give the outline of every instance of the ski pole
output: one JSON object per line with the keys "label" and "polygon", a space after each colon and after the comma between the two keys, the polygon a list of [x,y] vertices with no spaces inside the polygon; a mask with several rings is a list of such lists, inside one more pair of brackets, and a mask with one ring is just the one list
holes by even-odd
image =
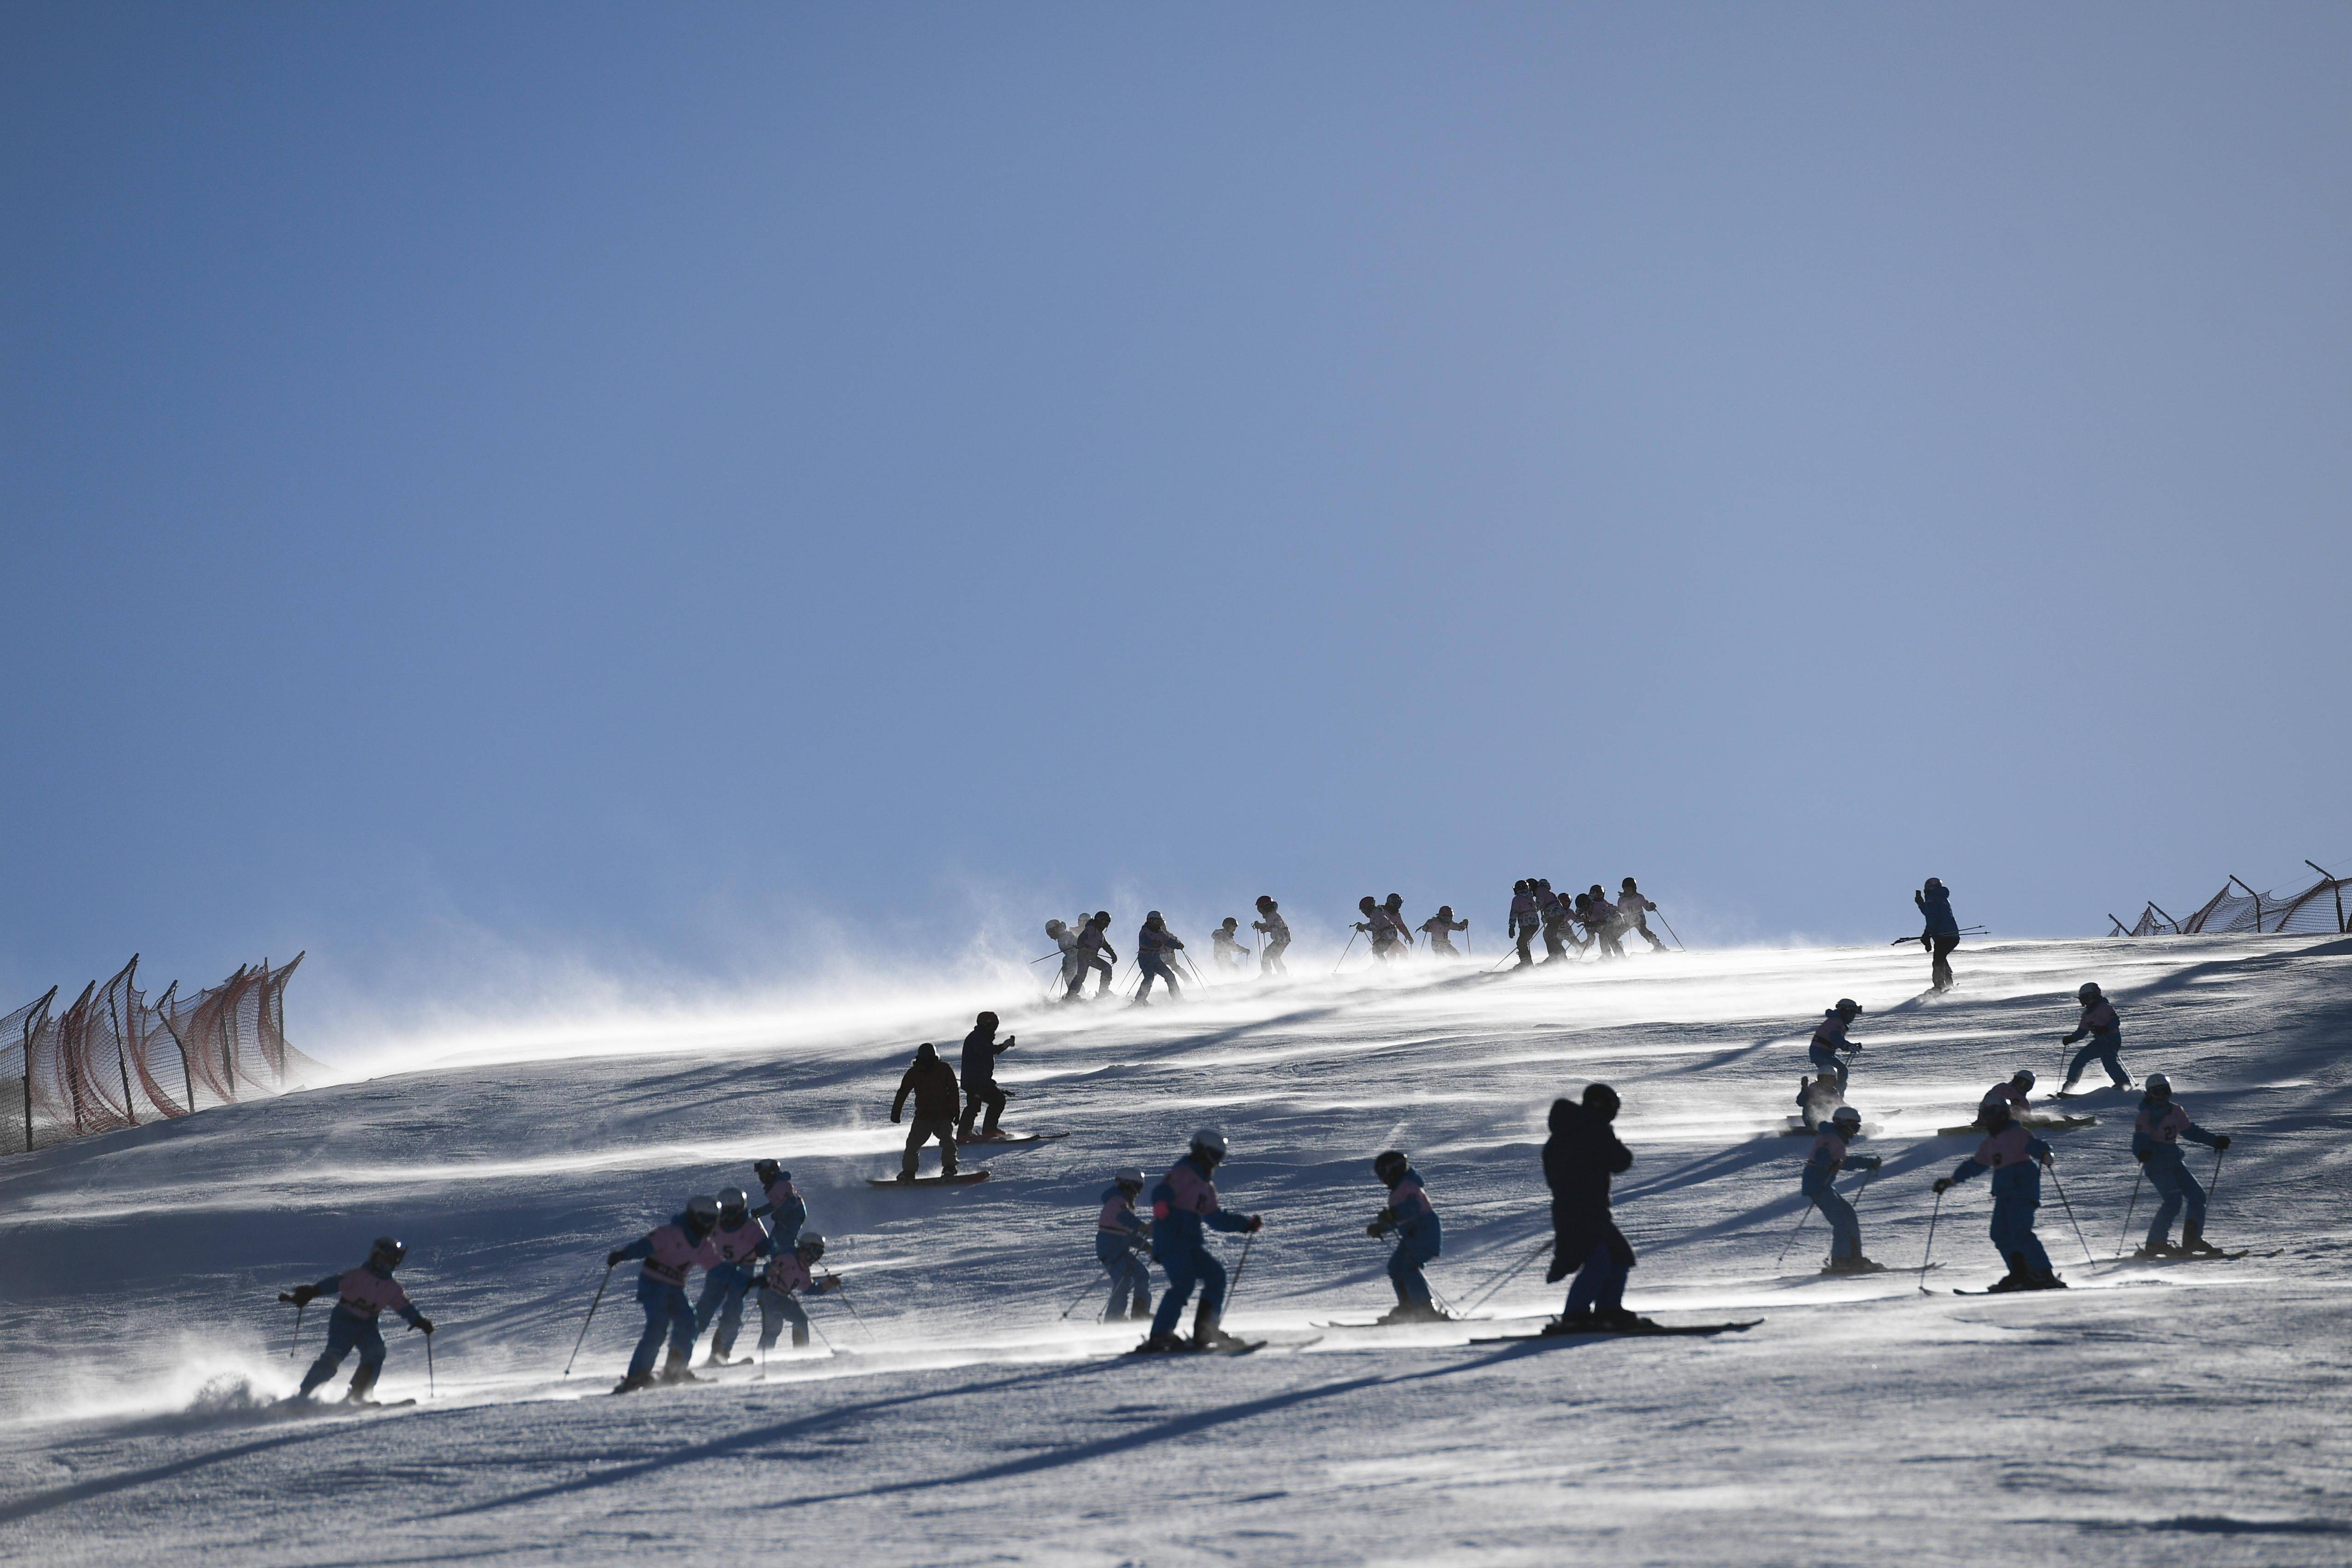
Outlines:
{"label": "ski pole", "polygon": [[2217,1148],[2215,1164],[2212,1176],[2210,1179],[2207,1197],[2209,1206],[2214,1192],[2218,1191],[2218,1183],[2221,1169],[2223,1151]]}
{"label": "ski pole", "polygon": [[1931,1213],[1931,1221],[1919,1273],[1920,1277],[1919,1289],[1922,1293],[1929,1293],[1924,1283],[1924,1275],[1928,1270],[1932,1257],[1933,1238],[1939,1215],[1942,1194],[1938,1192],[1935,1196],[1935,1206]]}
{"label": "ski pole", "polygon": [[2136,1175],[2134,1188],[2119,1238],[2116,1257],[2120,1258],[2127,1242],[2132,1217],[2136,1210],[2137,1196],[2145,1175],[2145,1167],[2141,1166]]}
{"label": "ski pole", "polygon": [[307,1302],[298,1303],[298,1310],[292,1339],[289,1343],[289,1359],[294,1358],[299,1342],[299,1333],[303,1314],[307,1308]]}
{"label": "ski pole", "polygon": [[1808,1205],[1796,1228],[1792,1230],[1780,1253],[1776,1259],[1776,1268],[1784,1260],[1797,1236],[1801,1231],[1817,1204],[1817,1197],[1809,1198]]}
{"label": "ski pole", "polygon": [[1351,932],[1348,946],[1344,948],[1340,960],[1336,964],[1332,973],[1335,977],[1346,961],[1352,950],[1352,946],[1358,933]]}
{"label": "ski pole", "polygon": [[1548,1239],[1539,1241],[1532,1250],[1510,1263],[1474,1289],[1463,1310],[1466,1312],[1482,1305],[1512,1279],[1555,1243]]}
{"label": "ski pole", "polygon": [[1062,956],[1058,950],[1056,952],[1045,955],[1028,961],[1032,965]]}
{"label": "ski pole", "polygon": [[2070,1222],[2077,1231],[2078,1239],[2085,1252],[2086,1265],[2095,1266],[2095,1260],[2089,1248],[2063,1189],[2063,1184],[2056,1176],[2054,1166],[2049,1167],[2052,1180],[2069,1215]]}
{"label": "ski pole", "polygon": [[871,1342],[877,1338],[857,1310],[848,1298],[845,1288],[839,1282],[838,1276],[833,1276],[835,1282],[834,1292],[841,1297],[843,1304],[850,1310],[854,1319]]}
{"label": "ski pole", "polygon": [[437,1397],[437,1389],[435,1376],[433,1350],[433,1335],[428,1332],[425,1335],[425,1343],[428,1365],[428,1398]]}
{"label": "ski pole", "polygon": [[1244,1251],[1227,1288],[1225,1298],[1225,1311],[1229,1312],[1241,1279],[1245,1269],[1255,1237],[1253,1233],[1245,1237]]}
{"label": "ski pole", "polygon": [[584,1341],[584,1336],[599,1305],[611,1274],[615,1265],[608,1263],[606,1272],[600,1283],[589,1312],[584,1320],[571,1357],[567,1361],[562,1375],[567,1377]]}
{"label": "ski pole", "polygon": [[1661,923],[1675,940],[1678,950],[1686,951],[1686,948],[1661,911],[1656,911],[1660,914]]}
{"label": "ski pole", "polygon": [[1079,1302],[1085,1299],[1097,1286],[1090,1278],[1058,1316],[1057,1322],[1066,1321]]}

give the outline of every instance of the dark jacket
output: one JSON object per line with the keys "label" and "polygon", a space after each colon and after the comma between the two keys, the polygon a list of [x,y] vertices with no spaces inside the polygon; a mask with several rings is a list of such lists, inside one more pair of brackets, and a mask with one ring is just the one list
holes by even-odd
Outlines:
{"label": "dark jacket", "polygon": [[977,1027],[964,1039],[961,1059],[961,1076],[967,1088],[992,1082],[996,1059],[1013,1046],[1011,1040],[999,1043],[993,1039],[993,1030]]}
{"label": "dark jacket", "polygon": [[1939,886],[1915,894],[1915,903],[1921,912],[1925,922],[1924,935],[1929,936],[1957,936],[1958,933],[1957,919],[1951,908],[1948,889]]}
{"label": "dark jacket", "polygon": [[1621,1265],[1633,1266],[1633,1251],[1610,1217],[1611,1176],[1629,1169],[1633,1155],[1605,1122],[1574,1101],[1556,1099],[1549,1114],[1550,1137],[1543,1148],[1544,1175],[1552,1193],[1555,1246],[1549,1278],[1556,1281],[1581,1267],[1595,1247],[1606,1243]]}
{"label": "dark jacket", "polygon": [[917,1117],[954,1119],[961,1112],[961,1094],[955,1071],[934,1053],[929,1057],[919,1056],[905,1072],[893,1103],[891,1121],[899,1122],[908,1093],[915,1095]]}

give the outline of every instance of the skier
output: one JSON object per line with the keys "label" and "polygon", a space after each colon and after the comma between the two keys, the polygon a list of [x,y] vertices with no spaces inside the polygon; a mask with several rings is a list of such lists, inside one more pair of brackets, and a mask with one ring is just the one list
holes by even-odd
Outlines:
{"label": "skier", "polygon": [[1826,1009],[1822,1022],[1816,1028],[1808,1047],[1809,1059],[1817,1072],[1834,1073],[1842,1097],[1849,1082],[1849,1062],[1838,1053],[1857,1051],[1862,1047],[1847,1040],[1847,1030],[1853,1019],[1864,1010],[1853,998],[1841,998],[1832,1009]]}
{"label": "skier", "polygon": [[1822,1126],[1802,1171],[1801,1188],[1831,1225],[1833,1238],[1830,1262],[1824,1273],[1862,1273],[1884,1271],[1884,1266],[1867,1259],[1862,1252],[1858,1219],[1853,1203],[1834,1190],[1833,1179],[1843,1166],[1874,1172],[1883,1165],[1880,1156],[1869,1155],[1848,1156],[1848,1144],[1860,1134],[1860,1113],[1849,1106],[1840,1106],[1827,1125]]}
{"label": "skier", "polygon": [[705,1285],[694,1310],[694,1337],[698,1340],[716,1318],[718,1326],[705,1366],[729,1365],[741,1321],[743,1299],[757,1277],[754,1260],[773,1251],[776,1244],[760,1218],[750,1213],[748,1195],[740,1188],[729,1187],[718,1194],[718,1219],[698,1250],[698,1260],[704,1270]]}
{"label": "skier", "polygon": [[[1205,1246],[1205,1228],[1255,1234],[1263,1228],[1262,1216],[1243,1216],[1223,1209],[1211,1175],[1228,1152],[1225,1138],[1216,1128],[1203,1128],[1194,1135],[1188,1154],[1179,1159],[1151,1192],[1151,1244],[1153,1256],[1166,1273],[1168,1285],[1141,1350],[1155,1352],[1216,1349],[1240,1343],[1219,1326],[1227,1279],[1221,1262]],[[1173,1333],[1196,1282],[1202,1290],[1190,1342]]]}
{"label": "skier", "polygon": [[1843,1093],[1834,1072],[1824,1071],[1816,1078],[1801,1077],[1796,1101],[1799,1105],[1801,1124],[1806,1131],[1818,1132],[1843,1104]]}
{"label": "skier", "polygon": [[974,1141],[973,1124],[984,1104],[988,1112],[978,1138],[985,1140],[1000,1136],[999,1124],[1009,1096],[994,1081],[996,1058],[1014,1048],[1016,1037],[1008,1035],[1000,1044],[993,1037],[1000,1019],[992,1010],[978,1013],[975,1027],[964,1037],[960,1061],[965,1102],[958,1134],[959,1143]]}
{"label": "skier", "polygon": [[1388,1204],[1367,1227],[1367,1234],[1378,1240],[1393,1228],[1399,1239],[1386,1267],[1397,1294],[1397,1305],[1379,1321],[1385,1323],[1445,1320],[1446,1314],[1434,1306],[1423,1270],[1425,1264],[1438,1256],[1442,1248],[1442,1225],[1419,1176],[1403,1153],[1391,1149],[1375,1157],[1373,1173],[1388,1190]]}
{"label": "skier", "polygon": [[1622,879],[1620,894],[1616,902],[1621,915],[1630,923],[1629,928],[1638,932],[1649,944],[1653,951],[1666,951],[1664,942],[1646,926],[1646,913],[1660,907],[1640,893],[1633,877],[1628,876]]}
{"label": "skier", "polygon": [[431,1336],[435,1323],[414,1306],[393,1274],[405,1256],[405,1245],[392,1237],[379,1237],[362,1265],[280,1294],[279,1301],[301,1306],[320,1296],[334,1292],[338,1301],[329,1320],[325,1347],[305,1375],[296,1397],[307,1397],[315,1388],[334,1376],[346,1355],[356,1347],[360,1359],[344,1400],[354,1405],[373,1404],[369,1395],[378,1378],[387,1353],[378,1324],[379,1312],[387,1307],[396,1312],[412,1328]]}
{"label": "skier", "polygon": [[1532,967],[1534,963],[1529,946],[1539,930],[1538,907],[1529,881],[1523,879],[1515,883],[1507,925],[1507,936],[1515,943],[1518,960],[1514,969]]}
{"label": "skier", "polygon": [[1384,960],[1390,956],[1389,948],[1393,940],[1385,915],[1381,911],[1370,894],[1360,897],[1358,907],[1364,919],[1350,924],[1352,931],[1368,936],[1370,949],[1375,958]]}
{"label": "skier", "polygon": [[1097,1000],[1109,993],[1114,982],[1118,955],[1109,946],[1108,933],[1110,918],[1108,911],[1098,911],[1085,923],[1074,944],[1083,956],[1084,966],[1066,994],[1065,1000],[1078,1000],[1086,974],[1090,971],[1099,976],[1095,996]]}
{"label": "skier", "polygon": [[1533,890],[1539,928],[1547,953],[1546,963],[1560,961],[1566,957],[1563,932],[1570,915],[1570,908],[1552,889],[1548,879],[1537,879]]}
{"label": "skier", "polygon": [[607,1253],[607,1270],[630,1259],[642,1260],[635,1297],[646,1313],[646,1325],[625,1377],[613,1392],[625,1395],[654,1384],[653,1359],[667,1336],[669,1350],[659,1380],[665,1383],[698,1382],[688,1366],[695,1336],[695,1315],[684,1290],[687,1273],[699,1261],[702,1245],[719,1220],[719,1205],[710,1196],[690,1197],[684,1210],[633,1243]]}
{"label": "skier", "polygon": [[1147,1007],[1154,978],[1164,982],[1171,1001],[1181,1001],[1180,984],[1171,964],[1171,956],[1186,946],[1167,929],[1160,912],[1150,911],[1138,936],[1137,959],[1142,977],[1133,1006]]}
{"label": "skier", "polygon": [[1622,945],[1622,936],[1631,923],[1623,919],[1618,908],[1608,900],[1602,885],[1595,883],[1588,891],[1589,900],[1586,920],[1588,933],[1599,946],[1600,955],[1602,958],[1625,956]]}
{"label": "skier", "polygon": [[1584,1089],[1581,1104],[1564,1098],[1554,1100],[1549,1117],[1550,1135],[1542,1152],[1544,1175],[1551,1192],[1555,1239],[1546,1281],[1552,1283],[1575,1273],[1561,1317],[1543,1329],[1546,1334],[1637,1329],[1647,1322],[1622,1307],[1622,1292],[1637,1258],[1610,1216],[1611,1176],[1629,1169],[1633,1156],[1610,1126],[1621,1106],[1618,1095],[1606,1084],[1593,1083]]}
{"label": "skier", "polygon": [[1441,905],[1436,915],[1417,928],[1427,937],[1431,955],[1451,958],[1462,956],[1451,942],[1451,934],[1457,931],[1467,931],[1470,923],[1465,920],[1454,920],[1451,905]]}
{"label": "skier", "polygon": [[823,1258],[827,1246],[824,1237],[814,1232],[801,1237],[791,1249],[776,1249],[761,1280],[761,1323],[760,1348],[764,1353],[774,1346],[787,1320],[793,1326],[793,1347],[804,1348],[810,1342],[809,1320],[793,1293],[803,1289],[814,1295],[841,1289],[839,1279],[830,1274],[819,1280],[812,1276],[812,1266]]}
{"label": "skier", "polygon": [[1140,1169],[1119,1172],[1102,1195],[1097,1224],[1097,1247],[1098,1261],[1111,1278],[1110,1295],[1105,1310],[1106,1322],[1122,1318],[1147,1319],[1151,1315],[1149,1263],[1150,1228],[1134,1207],[1146,1181]]}
{"label": "skier", "polygon": [[939,1057],[931,1042],[921,1043],[897,1092],[891,1113],[892,1124],[899,1123],[908,1094],[915,1095],[915,1112],[904,1149],[900,1182],[913,1182],[919,1166],[919,1151],[928,1139],[939,1139],[942,1177],[957,1175],[956,1133],[960,1101],[959,1085],[953,1070]]}
{"label": "skier", "polygon": [[1391,958],[1410,954],[1413,945],[1413,932],[1404,915],[1401,894],[1391,893],[1382,904],[1382,914],[1389,926],[1392,943]]}
{"label": "skier", "polygon": [[751,1211],[755,1217],[770,1218],[772,1237],[776,1249],[788,1249],[794,1244],[808,1218],[807,1206],[793,1186],[791,1175],[771,1157],[755,1161],[753,1168],[765,1202]]}
{"label": "skier", "polygon": [[1060,956],[1058,983],[1063,987],[1063,1000],[1075,1000],[1091,967],[1087,954],[1080,948],[1078,934],[1057,917],[1045,922],[1045,934],[1055,942]]}
{"label": "skier", "polygon": [[2012,1117],[2009,1102],[1999,1095],[1988,1097],[1979,1107],[1976,1124],[1988,1134],[1973,1156],[1962,1162],[1949,1177],[1937,1177],[1932,1188],[1937,1194],[1988,1170],[1992,1171],[1993,1209],[1989,1234],[2010,1269],[2008,1274],[1989,1288],[1991,1292],[2067,1288],[2055,1275],[2050,1260],[2034,1231],[2035,1212],[2039,1205],[2041,1167],[2053,1163],[2052,1146],[2032,1135]]}
{"label": "skier", "polygon": [[[2163,1197],[2144,1243],[2135,1255],[2140,1258],[2210,1256],[2222,1250],[2203,1239],[2207,1193],[2189,1170],[2179,1141],[2182,1138],[2222,1151],[2230,1147],[2231,1137],[2208,1132],[2195,1124],[2185,1108],[2172,1100],[2169,1077],[2158,1071],[2149,1075],[2136,1123],[2131,1144],[2134,1157],[2144,1166],[2151,1186]],[[2168,1239],[2172,1223],[2186,1202],[2187,1211],[2179,1247],[2172,1247]]]}
{"label": "skier", "polygon": [[1264,934],[1266,939],[1260,955],[1260,972],[1262,976],[1286,975],[1286,966],[1281,956],[1292,940],[1289,928],[1279,913],[1276,902],[1270,896],[1261,895],[1255,901],[1259,918],[1252,923],[1255,931]]}
{"label": "skier", "polygon": [[1915,894],[1915,903],[1926,922],[1919,942],[1932,956],[1931,989],[1938,993],[1950,988],[1955,981],[1948,957],[1959,943],[1958,925],[1949,903],[1949,892],[1937,877],[1929,877]]}
{"label": "skier", "polygon": [[2005,1082],[1994,1086],[1987,1092],[1987,1098],[1997,1096],[2004,1100],[2011,1106],[2012,1116],[2021,1122],[2028,1113],[2030,1093],[2036,1082],[2035,1075],[2029,1070],[2021,1069]]}
{"label": "skier", "polygon": [[1213,959],[1222,973],[1238,972],[1245,967],[1247,954],[1239,943],[1237,933],[1238,922],[1236,917],[1227,916],[1211,934],[1213,947]]}
{"label": "skier", "polygon": [[2090,1040],[2073,1058],[2059,1092],[2063,1095],[2073,1090],[2086,1066],[2095,1059],[2105,1067],[2116,1090],[2128,1089],[2133,1082],[2120,1064],[2121,1030],[2118,1013],[2095,982],[2086,982],[2078,989],[2077,999],[2082,1009],[2080,1022],[2073,1031],[2060,1039],[2061,1046],[2070,1046],[2087,1034]]}

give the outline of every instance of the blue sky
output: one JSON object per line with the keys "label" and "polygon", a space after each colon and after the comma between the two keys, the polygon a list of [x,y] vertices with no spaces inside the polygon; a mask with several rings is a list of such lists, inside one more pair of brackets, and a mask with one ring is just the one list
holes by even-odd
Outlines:
{"label": "blue sky", "polygon": [[2075,933],[2241,874],[2288,886],[2304,855],[2344,854],[2352,476],[2352,14],[2340,7],[1446,7],[11,6],[0,20],[0,524],[7,768],[0,977],[26,997],[145,952],[160,984],[305,947],[344,987],[394,992],[479,943],[725,985],[784,977],[843,943],[918,962],[1098,902],[1203,923],[1265,891],[1335,925],[1362,892],[1453,904],[1490,938],[1515,875],[1644,883],[1689,937],[1885,939],[1910,925],[1909,890],[1941,873],[1964,915],[2011,935]]}

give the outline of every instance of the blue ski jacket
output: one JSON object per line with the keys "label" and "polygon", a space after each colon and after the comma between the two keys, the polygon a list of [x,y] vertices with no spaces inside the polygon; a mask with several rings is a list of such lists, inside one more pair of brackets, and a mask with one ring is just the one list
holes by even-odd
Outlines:
{"label": "blue ski jacket", "polygon": [[2039,1205],[2041,1160],[2053,1153],[2052,1146],[2012,1122],[1984,1140],[1975,1155],[1957,1166],[1950,1179],[1958,1184],[1989,1170],[1992,1172],[1992,1190],[1996,1199],[2020,1197]]}
{"label": "blue ski jacket", "polygon": [[1234,1233],[1248,1228],[1247,1218],[1223,1210],[1207,1168],[1190,1154],[1181,1157],[1150,1194],[1152,1212],[1151,1239],[1153,1256],[1163,1262],[1171,1257],[1181,1256],[1204,1245],[1206,1228]]}
{"label": "blue ski jacket", "polygon": [[1958,926],[1950,904],[1948,889],[1940,886],[1927,893],[1917,901],[1925,921],[1924,936],[1958,936]]}
{"label": "blue ski jacket", "polygon": [[2193,1123],[2184,1107],[2175,1102],[2147,1096],[2141,1101],[2130,1146],[2135,1155],[2147,1155],[2149,1164],[2165,1163],[2178,1165],[2186,1161],[2178,1141],[2182,1138],[2208,1146],[2215,1146],[2218,1136]]}

